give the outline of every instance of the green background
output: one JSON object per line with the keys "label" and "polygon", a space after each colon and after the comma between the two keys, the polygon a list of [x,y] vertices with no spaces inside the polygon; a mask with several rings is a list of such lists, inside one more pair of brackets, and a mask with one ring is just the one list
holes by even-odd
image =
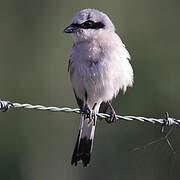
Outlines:
{"label": "green background", "polygon": [[[37,104],[64,107],[77,107],[71,86],[67,70],[69,54],[73,43],[71,37],[63,33],[63,29],[70,23],[73,16],[80,10],[86,8],[95,8],[107,13],[115,25],[118,33],[122,39],[130,53],[132,58],[131,62],[135,73],[135,83],[133,88],[129,88],[124,97],[121,92],[113,103],[118,115],[132,115],[161,118],[167,110],[173,118],[180,118],[180,100],[179,96],[180,86],[180,56],[179,52],[180,34],[180,0],[120,0],[116,1],[100,0],[77,1],[53,0],[0,0],[0,98],[14,102]],[[180,160],[173,153],[165,141],[159,142],[139,151],[133,152],[134,148],[142,146],[163,136],[158,124],[143,123],[136,121],[130,122],[122,120],[110,125],[103,121],[97,123],[94,147],[90,166],[84,169],[80,164],[77,168],[70,165],[71,157],[79,127],[79,115],[70,113],[56,113],[33,110],[13,109],[6,113],[0,113],[0,180],[64,180],[68,179],[79,180],[101,179],[105,180],[116,179],[129,180],[133,179],[140,180],[174,180],[179,179]],[[180,131],[177,127],[171,135],[171,142],[177,153],[180,149],[179,139]]]}

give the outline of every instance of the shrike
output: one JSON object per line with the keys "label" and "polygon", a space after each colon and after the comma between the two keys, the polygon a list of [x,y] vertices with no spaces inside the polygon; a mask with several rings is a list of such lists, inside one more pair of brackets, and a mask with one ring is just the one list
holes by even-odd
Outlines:
{"label": "shrike", "polygon": [[72,158],[71,164],[76,166],[79,160],[81,161],[85,167],[89,164],[91,152],[92,152],[93,142],[97,118],[95,114],[99,112],[105,112],[109,107],[110,113],[110,118],[107,119],[107,122],[114,122],[116,114],[111,104],[112,99],[117,96],[120,89],[125,93],[127,87],[133,85],[133,70],[130,64],[130,56],[119,36],[116,34],[114,25],[106,14],[94,9],[84,9],[77,13],[68,27],[63,31],[66,33],[71,33],[74,40],[74,44],[70,56],[68,69],[70,73],[70,77],[77,103],[82,112],[81,116],[79,132]]}

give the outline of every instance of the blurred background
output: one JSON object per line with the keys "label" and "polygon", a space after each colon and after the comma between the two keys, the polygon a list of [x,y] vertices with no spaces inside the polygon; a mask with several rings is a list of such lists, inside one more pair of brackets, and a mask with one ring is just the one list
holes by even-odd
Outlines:
{"label": "blurred background", "polygon": [[[0,0],[0,99],[23,103],[40,104],[49,106],[70,107],[77,107],[71,86],[67,70],[69,54],[73,43],[72,38],[68,35],[63,33],[63,29],[70,23],[74,15],[80,10],[86,8],[95,8],[107,13],[115,25],[117,31],[130,53],[132,58],[131,62],[135,73],[135,83],[133,88],[129,88],[124,97],[121,93],[112,104],[118,114],[161,118],[165,116],[164,112],[168,111],[172,117],[180,118],[180,77],[180,56],[179,52],[180,32],[179,12],[180,1],[176,0],[171,1],[165,0],[121,0],[117,1],[99,0],[74,1],[56,0]],[[179,157],[173,154],[165,140],[134,152],[134,148],[141,147],[163,136],[160,130],[160,125],[140,122],[136,121],[130,122],[122,120],[110,125],[103,121],[97,123],[94,147],[90,167],[84,168],[80,165],[76,167],[71,166],[70,162],[79,127],[79,115],[68,113],[56,113],[33,110],[13,109],[6,113],[0,113],[0,179],[5,180],[60,180],[71,179],[75,180],[92,179],[100,179],[107,180],[111,179],[164,180],[175,180],[180,178],[180,164]],[[171,143],[178,154],[180,149],[180,129],[176,127],[170,137]]]}

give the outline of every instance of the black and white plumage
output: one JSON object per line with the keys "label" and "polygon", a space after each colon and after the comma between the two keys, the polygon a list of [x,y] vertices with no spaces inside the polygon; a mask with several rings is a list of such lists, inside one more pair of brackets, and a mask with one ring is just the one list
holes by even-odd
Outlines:
{"label": "black and white plumage", "polygon": [[93,119],[91,116],[92,113],[105,112],[109,106],[111,110],[112,120],[114,119],[115,112],[111,105],[111,101],[118,93],[120,89],[125,93],[127,87],[133,85],[133,70],[129,62],[130,56],[119,36],[115,32],[115,27],[107,15],[95,9],[85,9],[77,13],[77,14],[73,19],[71,24],[63,31],[67,33],[71,33],[74,40],[74,45],[71,52],[69,63],[70,78],[77,102],[80,108],[85,113],[81,115],[80,127],[78,136],[73,154],[71,163],[76,165],[81,160],[85,167],[89,164],[93,143],[93,142],[97,117],[95,115]]}

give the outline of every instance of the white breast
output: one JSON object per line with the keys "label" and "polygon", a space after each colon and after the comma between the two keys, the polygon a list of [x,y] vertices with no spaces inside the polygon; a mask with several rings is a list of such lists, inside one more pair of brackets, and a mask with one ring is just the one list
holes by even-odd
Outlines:
{"label": "white breast", "polygon": [[70,73],[72,86],[75,91],[77,96],[84,101],[85,95],[86,90],[88,97],[88,101],[96,102],[99,101],[108,101],[118,94],[120,88],[125,92],[128,86],[132,86],[133,82],[133,71],[128,59],[131,59],[128,52],[118,36],[114,33],[110,32],[105,32],[107,33],[102,33],[94,38],[94,40],[89,42],[82,42],[74,45],[70,58]]}

